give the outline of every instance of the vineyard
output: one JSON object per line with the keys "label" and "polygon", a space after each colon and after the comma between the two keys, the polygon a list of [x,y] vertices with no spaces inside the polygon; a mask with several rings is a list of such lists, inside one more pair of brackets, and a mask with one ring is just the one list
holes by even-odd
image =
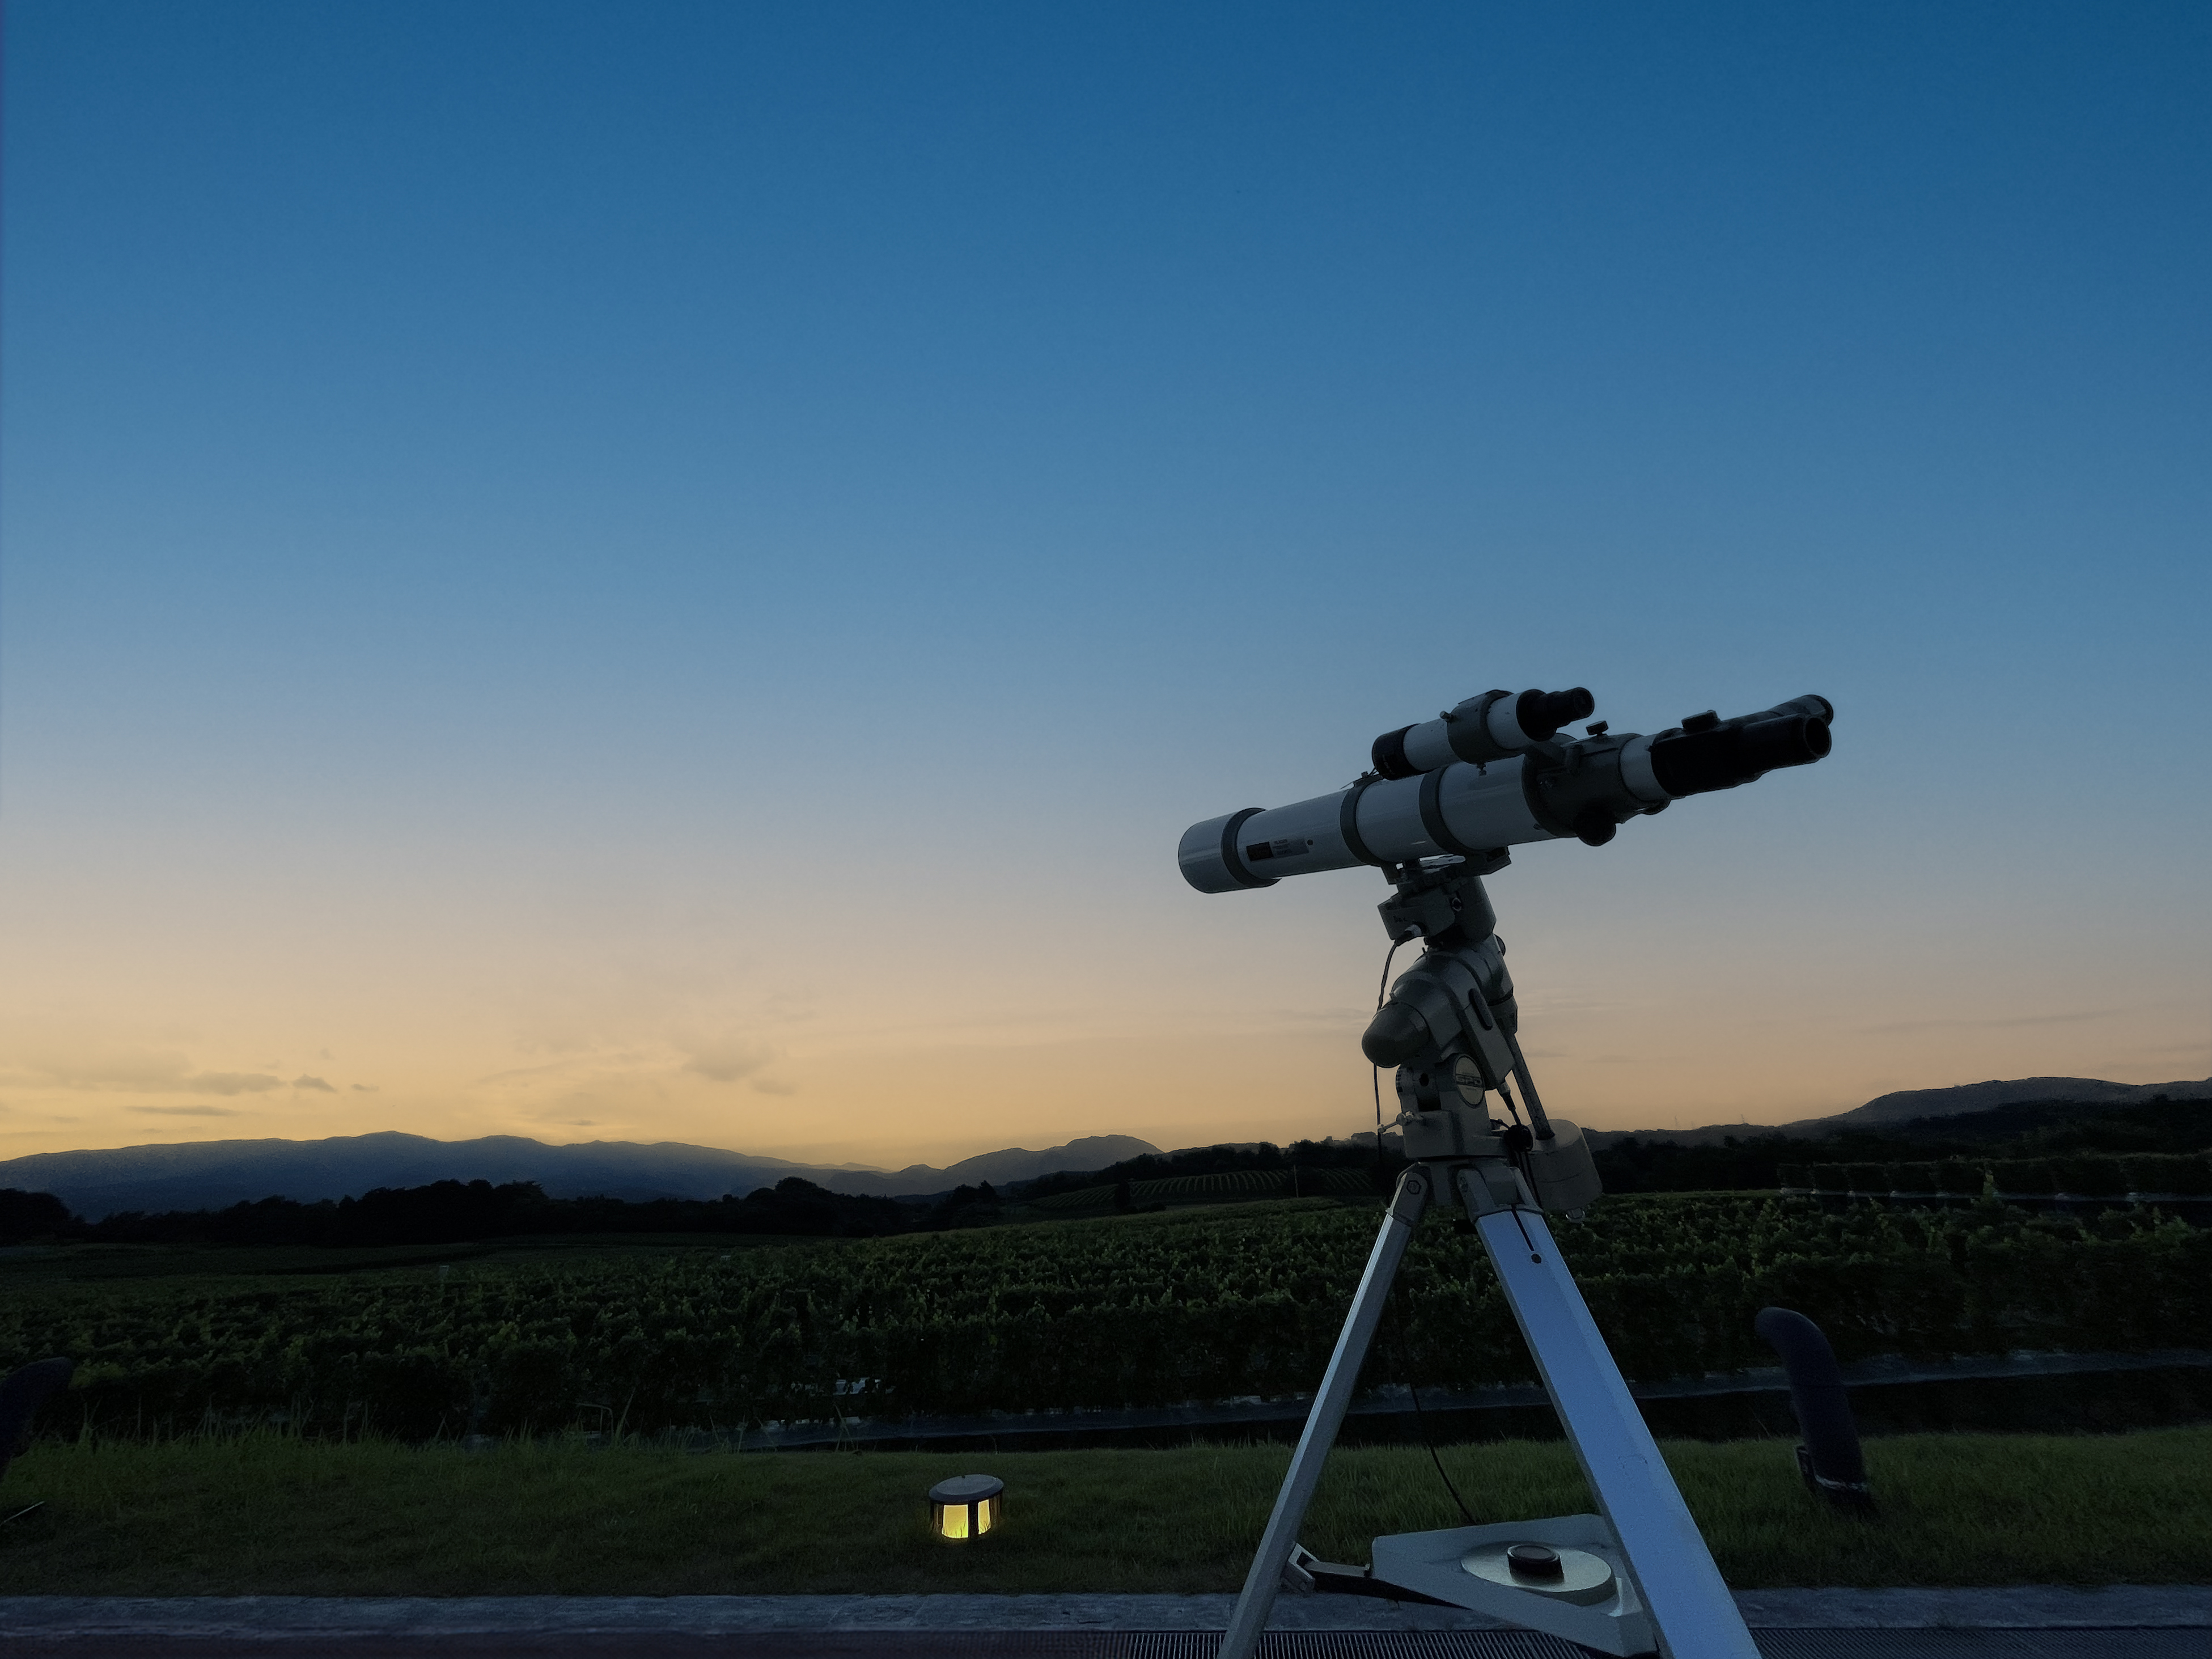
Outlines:
{"label": "vineyard", "polygon": [[1922,1162],[1779,1165],[1783,1189],[1856,1196],[2041,1199],[2063,1198],[2078,1200],[2166,1201],[2212,1198],[2212,1161],[2202,1155],[2157,1154],[2120,1156],[2082,1156],[2022,1159],[1953,1159]]}
{"label": "vineyard", "polygon": [[[1282,1197],[1366,1194],[1373,1192],[1376,1177],[1370,1166],[1351,1168],[1289,1168],[1275,1170],[1243,1170],[1133,1182],[1127,1184],[1127,1198],[1133,1206],[1174,1206]],[[1047,1214],[1099,1211],[1115,1206],[1121,1188],[1103,1184],[1029,1200],[1028,1208]]]}
{"label": "vineyard", "polygon": [[[1155,1404],[1304,1391],[1319,1374],[1374,1233],[1375,1206],[1309,1200],[823,1243],[577,1252],[559,1261],[484,1261],[259,1277],[78,1279],[10,1270],[0,1326],[0,1369],[54,1352],[79,1360],[78,1385],[47,1419],[130,1436],[271,1421],[316,1434],[372,1431],[410,1438],[595,1429],[722,1428],[771,1419]],[[2060,1218],[1984,1203],[1949,1210],[1766,1197],[1603,1200],[1559,1237],[1601,1326],[1630,1376],[1652,1378],[1770,1363],[1751,1331],[1755,1310],[1778,1302],[1820,1320],[1845,1359],[1883,1352],[1928,1356],[2036,1349],[2138,1349],[2204,1343],[2212,1330],[2212,1235],[2142,1207]],[[1443,1216],[1432,1214],[1417,1237],[1367,1379],[1465,1386],[1528,1377],[1532,1368],[1486,1261]]]}

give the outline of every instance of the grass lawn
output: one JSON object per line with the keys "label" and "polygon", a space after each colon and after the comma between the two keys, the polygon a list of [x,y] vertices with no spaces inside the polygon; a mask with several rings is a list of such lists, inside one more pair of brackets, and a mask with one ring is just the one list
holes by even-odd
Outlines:
{"label": "grass lawn", "polygon": [[[161,1444],[40,1445],[8,1472],[0,1512],[44,1498],[46,1510],[0,1530],[0,1592],[14,1594],[392,1594],[1196,1591],[1237,1589],[1288,1457],[1274,1444],[998,1454],[736,1454],[520,1445],[477,1453],[381,1443],[317,1444],[272,1435]],[[2212,1578],[2212,1427],[2103,1437],[1905,1436],[1867,1443],[1881,1516],[1871,1523],[1831,1514],[1801,1486],[1785,1442],[1669,1443],[1667,1455],[1729,1583],[1736,1586],[2203,1582]],[[1304,1541],[1325,1558],[1364,1562],[1371,1535],[1461,1524],[1424,1450],[1389,1446],[1336,1451],[1309,1520]],[[1567,1448],[1558,1443],[1508,1442],[1444,1449],[1444,1463],[1480,1522],[1592,1508]],[[1008,1483],[1007,1524],[985,1540],[949,1546],[925,1535],[921,1495],[936,1480],[976,1468]]]}

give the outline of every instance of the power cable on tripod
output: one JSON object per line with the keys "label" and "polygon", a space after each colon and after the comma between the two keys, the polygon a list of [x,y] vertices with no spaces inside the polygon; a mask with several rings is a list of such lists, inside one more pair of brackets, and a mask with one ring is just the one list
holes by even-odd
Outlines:
{"label": "power cable on tripod", "polygon": [[1505,1102],[1516,1124],[1527,1127],[1527,1120],[1506,1079],[1500,1079],[1498,1091]]}
{"label": "power cable on tripod", "polygon": [[[1384,1167],[1384,1154],[1379,1085],[1379,1066],[1371,1066],[1370,1070],[1374,1099],[1377,1158],[1376,1167],[1378,1170]],[[1387,996],[1389,969],[1403,940],[1394,939],[1387,953],[1378,988],[1376,1008],[1379,1012]]]}
{"label": "power cable on tripod", "polygon": [[1400,1375],[1407,1379],[1405,1386],[1413,1406],[1418,1431],[1442,1483],[1468,1526],[1478,1524],[1446,1471],[1427,1427],[1417,1387],[1413,1383],[1405,1338],[1404,1300],[1394,1293],[1390,1304],[1392,1338]]}

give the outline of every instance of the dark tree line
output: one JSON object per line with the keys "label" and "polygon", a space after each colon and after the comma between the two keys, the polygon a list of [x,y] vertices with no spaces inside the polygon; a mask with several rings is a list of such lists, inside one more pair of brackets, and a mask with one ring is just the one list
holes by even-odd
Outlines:
{"label": "dark tree line", "polygon": [[1117,1187],[1170,1177],[1218,1174],[1247,1170],[1282,1170],[1291,1169],[1378,1168],[1387,1186],[1407,1162],[1395,1146],[1395,1135],[1387,1138],[1380,1161],[1371,1142],[1298,1140],[1285,1147],[1271,1143],[1217,1146],[1158,1154],[1143,1154],[1097,1170],[1056,1172],[1009,1188],[1010,1195],[1024,1200],[1110,1184]]}
{"label": "dark tree line", "polygon": [[868,1237],[958,1223],[945,1206],[907,1206],[890,1199],[835,1194],[795,1176],[740,1198],[630,1201],[603,1197],[550,1199],[536,1183],[444,1181],[417,1188],[376,1189],[358,1197],[307,1203],[275,1196],[213,1211],[114,1213],[90,1224],[75,1217],[54,1194],[0,1189],[0,1242],[41,1239],[89,1243],[349,1247],[442,1243],[532,1235],[700,1233],[806,1237]]}
{"label": "dark tree line", "polygon": [[14,1188],[0,1188],[0,1243],[15,1243],[31,1239],[73,1236],[82,1225],[57,1195],[42,1192],[28,1192]]}
{"label": "dark tree line", "polygon": [[1608,1192],[1757,1190],[1777,1187],[1779,1165],[1917,1163],[1952,1158],[2033,1159],[2075,1154],[2189,1153],[2212,1148],[2212,1103],[2157,1099],[2142,1104],[2110,1106],[2061,1102],[2024,1103],[1970,1114],[1913,1120],[1875,1129],[1852,1129],[1822,1137],[1789,1137],[1779,1134],[1729,1137],[1717,1144],[1682,1144],[1660,1137],[1629,1137],[1595,1153],[1596,1164]]}
{"label": "dark tree line", "polygon": [[[2186,1153],[2212,1149],[2212,1102],[2157,1099],[2140,1104],[2104,1105],[2059,1101],[2019,1103],[1984,1111],[1814,1136],[1757,1134],[1686,1145],[1662,1136],[1632,1136],[1595,1152],[1595,1162],[1607,1193],[1766,1190],[1777,1188],[1781,1164],[1915,1162],[1954,1158],[2035,1158],[2076,1153]],[[1238,1170],[1364,1167],[1376,1170],[1377,1188],[1385,1192],[1406,1162],[1390,1135],[1379,1158],[1371,1143],[1334,1141],[1215,1146],[1140,1156],[1098,1170],[1054,1173],[1009,1189],[1011,1197],[1025,1200],[1109,1184],[1121,1191],[1144,1181]]]}

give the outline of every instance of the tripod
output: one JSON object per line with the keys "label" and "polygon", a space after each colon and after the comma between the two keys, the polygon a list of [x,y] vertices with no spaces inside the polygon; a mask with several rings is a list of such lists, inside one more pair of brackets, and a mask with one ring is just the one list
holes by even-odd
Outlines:
{"label": "tripod", "polygon": [[[1517,1010],[1480,876],[1504,866],[1503,853],[1478,867],[1455,859],[1385,867],[1396,895],[1379,908],[1393,943],[1425,937],[1423,956],[1393,987],[1362,1042],[1376,1065],[1395,1065],[1408,1167],[1398,1182],[1222,1644],[1218,1659],[1251,1659],[1279,1590],[1346,1590],[1457,1605],[1622,1658],[1658,1651],[1668,1659],[1757,1659],[1757,1650],[1547,1228],[1544,1210],[1576,1210],[1601,1190],[1579,1128],[1547,1119],[1516,1039]],[[1296,1540],[1413,1230],[1437,1201],[1462,1205],[1490,1258],[1601,1513],[1376,1538],[1367,1570],[1317,1561]],[[1513,1109],[1513,1122],[1491,1121],[1484,1102],[1494,1091]]]}

